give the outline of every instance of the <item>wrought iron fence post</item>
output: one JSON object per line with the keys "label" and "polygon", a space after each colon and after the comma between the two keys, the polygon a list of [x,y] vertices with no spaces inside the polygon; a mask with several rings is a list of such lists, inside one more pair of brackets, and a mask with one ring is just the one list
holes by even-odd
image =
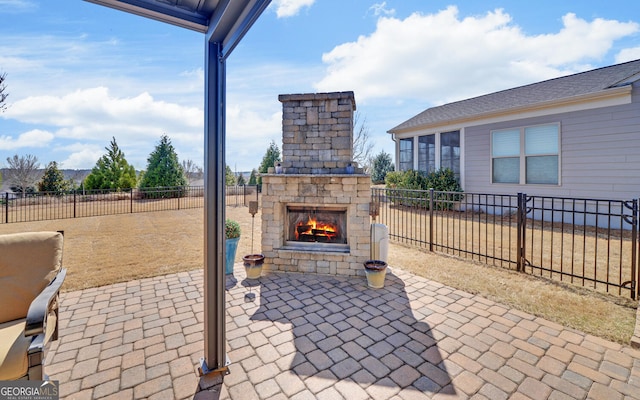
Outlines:
{"label": "wrought iron fence post", "polygon": [[524,218],[525,212],[524,208],[526,207],[523,193],[517,193],[517,238],[516,261],[516,269],[519,273],[523,271],[523,260],[524,232]]}
{"label": "wrought iron fence post", "polygon": [[434,242],[433,231],[434,203],[434,192],[435,192],[433,188],[430,188],[429,191],[429,251],[433,252],[433,244]]}
{"label": "wrought iron fence post", "polygon": [[9,209],[9,193],[7,192],[5,192],[5,223],[8,223]]}
{"label": "wrought iron fence post", "polygon": [[136,189],[132,188],[130,190],[130,213],[133,213],[133,204],[134,190]]}
{"label": "wrought iron fence post", "polygon": [[638,204],[639,200],[635,198],[632,202],[632,211],[633,215],[632,218],[633,223],[632,228],[632,241],[631,274],[631,295],[632,299],[636,300],[640,287],[640,274],[638,270],[638,250],[637,246],[639,245],[638,234],[639,211]]}
{"label": "wrought iron fence post", "polygon": [[73,195],[73,218],[76,218],[77,214],[76,210],[77,208],[77,203],[76,194],[77,194],[76,190],[74,190]]}

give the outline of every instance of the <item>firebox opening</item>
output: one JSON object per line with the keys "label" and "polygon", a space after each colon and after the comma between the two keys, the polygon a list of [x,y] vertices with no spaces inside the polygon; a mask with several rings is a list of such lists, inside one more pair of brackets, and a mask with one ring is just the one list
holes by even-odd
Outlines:
{"label": "firebox opening", "polygon": [[347,244],[347,228],[346,209],[337,209],[325,207],[293,206],[287,206],[288,224],[288,232],[286,233],[287,245],[301,245],[310,246],[337,245],[343,249]]}

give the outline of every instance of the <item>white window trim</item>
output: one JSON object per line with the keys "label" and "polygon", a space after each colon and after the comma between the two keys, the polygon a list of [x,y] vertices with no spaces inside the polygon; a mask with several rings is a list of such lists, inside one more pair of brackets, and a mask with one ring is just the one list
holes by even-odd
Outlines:
{"label": "white window trim", "polygon": [[[489,137],[490,144],[489,149],[490,168],[489,179],[491,185],[517,185],[521,186],[550,187],[556,187],[561,186],[562,168],[562,163],[561,156],[562,152],[561,145],[561,139],[562,131],[560,122],[554,122],[552,123],[546,123],[505,128],[491,130]],[[526,165],[525,142],[525,129],[528,128],[540,126],[549,126],[551,125],[556,125],[558,133],[557,143],[558,153],[536,154],[536,156],[543,156],[556,155],[558,158],[558,184],[546,184],[526,183]],[[520,131],[519,178],[519,183],[509,183],[493,182],[493,158],[503,158],[501,157],[493,157],[493,133],[508,130],[516,130],[516,129]]]}

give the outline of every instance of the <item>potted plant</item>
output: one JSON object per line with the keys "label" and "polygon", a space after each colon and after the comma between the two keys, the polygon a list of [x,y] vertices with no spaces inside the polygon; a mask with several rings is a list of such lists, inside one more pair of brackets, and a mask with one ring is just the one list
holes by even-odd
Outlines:
{"label": "potted plant", "polygon": [[225,235],[226,259],[225,270],[226,274],[233,274],[233,269],[235,257],[241,232],[240,226],[238,222],[233,220],[227,219],[225,222]]}

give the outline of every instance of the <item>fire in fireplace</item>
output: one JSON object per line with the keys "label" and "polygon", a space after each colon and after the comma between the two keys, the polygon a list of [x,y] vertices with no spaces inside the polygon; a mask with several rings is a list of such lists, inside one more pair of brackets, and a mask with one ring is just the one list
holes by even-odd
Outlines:
{"label": "fire in fireplace", "polygon": [[289,229],[288,240],[291,242],[314,243],[341,244],[347,244],[346,209],[335,209],[324,207],[292,206],[288,206],[287,211],[289,218]]}

